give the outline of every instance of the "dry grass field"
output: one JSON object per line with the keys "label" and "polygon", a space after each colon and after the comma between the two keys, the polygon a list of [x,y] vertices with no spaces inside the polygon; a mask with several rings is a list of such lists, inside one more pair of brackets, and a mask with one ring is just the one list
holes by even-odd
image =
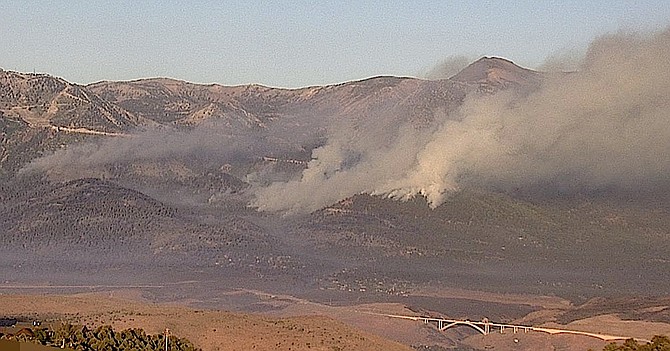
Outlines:
{"label": "dry grass field", "polygon": [[[161,333],[168,327],[175,336],[184,337],[205,350],[411,350],[410,345],[438,345],[444,347],[452,347],[458,344],[481,350],[540,350],[549,349],[572,350],[602,349],[607,343],[595,338],[571,335],[551,335],[535,332],[524,333],[498,332],[485,336],[465,327],[439,333],[434,327],[413,321],[383,317],[379,314],[411,315],[416,313],[399,303],[374,303],[330,306],[286,295],[273,295],[247,289],[237,293],[254,294],[264,303],[278,307],[263,314],[237,313],[197,308],[186,300],[175,303],[156,303],[143,298],[141,290],[127,289],[99,292],[64,295],[54,294],[0,294],[0,316],[22,317],[29,320],[34,319],[55,323],[66,322],[96,326],[110,323],[115,329],[140,328],[151,334]],[[560,298],[470,292],[469,296],[477,301],[519,304],[525,302],[541,309],[516,320],[515,323],[628,336],[649,340],[654,335],[670,335],[670,323],[624,320],[614,313],[575,320],[566,325],[555,323],[560,313],[576,308]],[[466,291],[452,290],[450,296],[465,296]],[[426,294],[436,293],[425,290]]]}
{"label": "dry grass field", "polygon": [[156,304],[131,299],[132,296],[116,293],[104,293],[67,295],[4,295],[0,297],[0,315],[24,316],[44,320],[64,321],[95,326],[103,324],[110,324],[116,329],[141,328],[151,334],[162,333],[165,328],[169,328],[174,335],[187,338],[204,350],[406,350],[410,350],[409,347],[357,329],[325,316],[306,316],[285,318],[233,313],[218,311],[195,310],[184,306]]}

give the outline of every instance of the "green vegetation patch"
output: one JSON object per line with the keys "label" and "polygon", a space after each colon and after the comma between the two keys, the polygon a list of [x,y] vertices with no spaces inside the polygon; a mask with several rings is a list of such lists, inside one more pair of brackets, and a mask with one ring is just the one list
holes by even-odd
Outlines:
{"label": "green vegetation patch", "polygon": [[[25,350],[46,351],[52,349],[46,347],[62,347],[82,351],[105,350],[111,351],[140,350],[146,351],[155,350],[165,350],[166,336],[161,334],[146,334],[144,330],[137,328],[115,331],[110,325],[104,325],[92,330],[85,326],[66,323],[61,325],[53,330],[49,328],[24,328],[13,334],[0,335],[0,350]],[[175,351],[194,351],[199,350],[189,340],[171,335],[167,336],[168,349]],[[23,343],[33,343],[34,347]],[[45,346],[40,349],[39,345]]]}
{"label": "green vegetation patch", "polygon": [[611,343],[607,345],[603,348],[603,351],[670,351],[670,339],[666,336],[654,336],[650,342],[643,344],[638,343],[635,339],[630,339],[626,340],[623,344]]}

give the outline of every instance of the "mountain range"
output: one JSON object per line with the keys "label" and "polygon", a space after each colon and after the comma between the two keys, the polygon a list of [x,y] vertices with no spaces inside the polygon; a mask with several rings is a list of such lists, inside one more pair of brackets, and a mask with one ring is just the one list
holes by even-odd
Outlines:
{"label": "mountain range", "polygon": [[[241,286],[264,276],[277,290],[310,289],[351,289],[382,292],[410,290],[416,285],[437,283],[487,290],[559,294],[570,296],[670,291],[669,261],[670,215],[665,191],[639,197],[605,187],[567,192],[493,186],[476,181],[464,183],[437,204],[419,195],[396,200],[388,192],[360,191],[332,195],[334,200],[304,211],[263,211],[254,200],[258,190],[315,176],[331,178],[350,169],[358,170],[370,154],[360,151],[367,141],[378,140],[373,146],[385,149],[406,130],[419,135],[465,119],[463,115],[473,99],[493,99],[507,93],[513,101],[535,94],[550,82],[550,75],[520,67],[503,58],[483,57],[449,79],[434,80],[386,76],[326,86],[282,89],[253,85],[236,86],[204,85],[164,78],[78,85],[50,75],[0,71],[0,201],[1,281],[44,281],[56,276],[71,280],[100,278],[99,271],[114,281],[135,281],[176,266],[188,273],[195,269],[210,277],[225,273]],[[343,140],[337,168],[324,168],[323,175],[310,175],[333,140]],[[87,272],[77,277],[72,266]],[[107,274],[117,269],[125,273],[115,276]]]}

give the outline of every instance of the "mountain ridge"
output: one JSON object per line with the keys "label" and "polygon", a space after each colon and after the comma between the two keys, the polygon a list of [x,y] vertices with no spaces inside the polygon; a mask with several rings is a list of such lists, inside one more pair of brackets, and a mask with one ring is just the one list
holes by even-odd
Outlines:
{"label": "mountain ridge", "polygon": [[[474,288],[520,290],[576,296],[654,289],[670,290],[662,254],[668,248],[667,208],[592,197],[541,198],[478,188],[463,188],[432,210],[421,195],[403,202],[377,196],[357,194],[312,212],[285,216],[281,213],[263,213],[249,207],[255,188],[306,177],[337,176],[365,157],[354,148],[371,140],[393,141],[401,137],[397,126],[421,133],[458,120],[449,120],[469,94],[486,95],[506,89],[524,92],[536,89],[543,76],[523,69],[506,60],[482,58],[454,79],[430,80],[385,76],[325,86],[288,90],[253,85],[241,86],[201,85],[161,78],[67,86],[57,79],[44,78],[44,94],[26,84],[25,98],[9,95],[0,98],[0,194],[1,235],[19,252],[27,257],[49,251],[49,245],[34,247],[41,237],[58,243],[57,247],[77,247],[78,253],[61,257],[65,261],[81,255],[124,258],[122,249],[130,246],[142,252],[140,266],[152,261],[218,274],[223,270],[255,280],[289,282],[297,289],[365,289],[378,285],[395,292],[418,283],[450,281]],[[38,105],[32,113],[47,114],[49,105],[61,101],[75,107],[71,112],[40,117],[43,124],[29,124],[16,110]],[[308,168],[320,162],[318,153],[324,151],[337,142],[337,168],[326,168],[323,175]],[[102,110],[128,117],[127,124],[109,122]],[[621,247],[619,260],[631,266],[612,268],[607,260]],[[68,89],[86,99],[59,100],[58,94]],[[7,84],[0,79],[0,90],[8,91],[23,85]],[[621,278],[642,269],[642,274],[622,283]],[[78,128],[107,131],[108,135],[87,133]],[[69,206],[57,204],[64,199],[74,199]],[[60,255],[57,251],[46,256],[54,260]],[[58,215],[64,212],[76,225]],[[504,284],[515,279],[513,288]]]}
{"label": "mountain ridge", "polygon": [[456,74],[448,79],[471,84],[478,84],[482,86],[507,87],[514,86],[518,88],[522,87],[526,89],[531,88],[536,88],[541,83],[544,73],[521,67],[510,60],[498,57],[487,57],[485,56],[472,63]]}
{"label": "mountain ridge", "polygon": [[[186,113],[204,115],[208,114],[231,115],[235,118],[251,117],[242,124],[259,127],[268,121],[261,114],[284,104],[308,100],[317,95],[352,86],[377,86],[381,89],[390,88],[403,81],[412,81],[417,85],[436,86],[436,81],[410,77],[390,76],[376,76],[334,84],[287,89],[254,84],[229,86],[216,83],[202,84],[164,77],[135,79],[126,81],[101,81],[84,85],[70,83],[63,79],[46,74],[34,74],[9,71],[1,71],[0,76],[3,99],[0,99],[0,111],[6,115],[21,118],[36,126],[84,127],[95,127],[104,132],[118,132],[127,131],[128,127],[138,127],[177,122],[179,115]],[[504,85],[510,81],[501,71],[500,65],[494,65],[501,78],[490,74],[485,77],[471,72],[483,63],[498,60],[485,57],[467,67],[460,73],[452,77],[453,81],[473,85],[489,84]],[[62,95],[69,96],[87,105],[93,105],[92,117],[86,117],[86,111],[76,111],[77,119],[71,114],[59,117],[59,106],[67,105]],[[30,85],[30,80],[42,80],[38,87],[43,90],[50,88],[40,96],[40,91],[26,92],[34,96],[10,100],[15,85]],[[141,106],[133,106],[133,99],[149,96],[151,92],[164,95],[167,100],[154,102],[155,108],[144,112]],[[271,95],[263,101],[249,101],[250,95]],[[510,61],[506,61],[515,71],[534,72],[515,65]],[[202,118],[193,117],[182,123],[188,125]],[[164,116],[160,116],[156,107],[160,107],[167,111]],[[95,115],[102,115],[103,119],[94,119]],[[198,109],[188,108],[196,104]],[[57,92],[53,86],[60,86]],[[519,74],[509,74],[515,78]],[[32,105],[26,102],[35,100]],[[31,110],[38,107],[36,113]]]}
{"label": "mountain ridge", "polygon": [[[217,84],[197,84],[169,78],[151,78],[117,82],[103,81],[85,85],[74,84],[50,75],[2,71],[0,75],[0,114],[2,118],[2,142],[0,146],[0,173],[15,172],[26,163],[25,156],[19,157],[22,148],[32,154],[56,151],[58,145],[68,144],[70,140],[84,140],[106,135],[112,136],[156,128],[187,129],[211,123],[225,126],[228,134],[273,129],[275,134],[309,133],[306,130],[321,130],[331,121],[344,119],[359,123],[377,118],[403,117],[398,123],[410,122],[420,126],[429,123],[439,111],[449,111],[457,107],[478,82],[471,83],[389,76],[380,76],[330,85],[291,89],[272,88],[259,85],[226,86]],[[312,139],[311,143],[317,143],[320,137],[304,134],[304,138]]]}

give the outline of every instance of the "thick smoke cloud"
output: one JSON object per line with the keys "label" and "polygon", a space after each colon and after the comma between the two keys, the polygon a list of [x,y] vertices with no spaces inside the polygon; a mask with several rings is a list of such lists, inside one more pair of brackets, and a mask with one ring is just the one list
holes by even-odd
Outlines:
{"label": "thick smoke cloud", "polygon": [[222,166],[226,163],[253,158],[259,155],[272,156],[282,152],[294,152],[299,146],[280,143],[281,138],[270,138],[267,134],[236,130],[234,134],[224,125],[215,123],[207,123],[190,130],[153,129],[142,131],[123,137],[108,138],[97,141],[73,144],[50,155],[36,159],[22,169],[21,173],[45,171],[54,179],[66,180],[87,177],[100,177],[105,175],[107,168],[111,165],[129,163],[182,161],[187,164],[214,165]]}
{"label": "thick smoke cloud", "polygon": [[254,205],[262,210],[296,212],[313,211],[355,194],[368,193],[404,199],[423,194],[432,207],[440,205],[450,193],[470,184],[505,189],[536,187],[556,187],[565,191],[650,188],[666,182],[670,169],[670,30],[648,35],[622,33],[600,37],[593,42],[574,73],[548,75],[542,87],[533,93],[519,97],[508,91],[489,96],[472,94],[456,112],[444,116],[432,126],[420,130],[407,126],[398,127],[395,133],[359,129],[356,133],[333,128],[325,145],[313,151],[313,159],[299,179],[257,188]]}
{"label": "thick smoke cloud", "polygon": [[[418,127],[391,107],[367,112],[366,116],[314,115],[315,111],[293,116],[284,116],[266,131],[242,133],[214,124],[207,124],[188,131],[155,130],[68,147],[53,154],[33,161],[22,172],[46,171],[60,179],[102,176],[109,165],[125,162],[181,160],[219,164],[263,156],[300,153],[301,145],[322,145],[312,150],[312,159],[305,170],[295,177],[268,173],[267,169],[248,175],[254,199],[250,205],[261,210],[302,213],[314,211],[351,196],[364,193],[403,199],[424,195],[432,207],[438,206],[453,192],[469,185],[503,190],[532,189],[558,189],[561,193],[616,189],[633,190],[668,189],[670,166],[670,30],[648,35],[622,33],[600,37],[594,41],[584,56],[578,61],[557,59],[577,68],[575,73],[548,73],[540,89],[528,94],[517,95],[510,89],[489,96],[473,92],[457,110],[437,117],[429,124]],[[464,59],[456,57],[449,60],[438,70],[443,78],[456,72],[451,68],[463,66]]]}

